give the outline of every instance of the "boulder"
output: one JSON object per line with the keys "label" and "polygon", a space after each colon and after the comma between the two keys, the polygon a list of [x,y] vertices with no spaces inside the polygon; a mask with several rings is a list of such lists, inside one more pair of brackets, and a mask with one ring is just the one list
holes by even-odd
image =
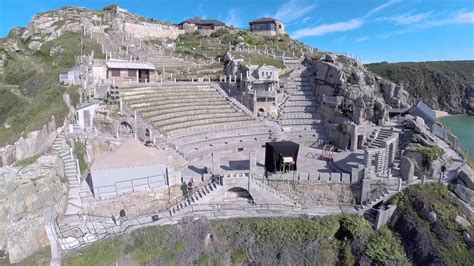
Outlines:
{"label": "boulder", "polygon": [[457,215],[455,219],[455,222],[459,224],[460,226],[464,228],[468,228],[471,227],[471,223],[465,218],[459,215]]}
{"label": "boulder", "polygon": [[456,186],[454,190],[454,193],[461,199],[466,202],[470,204],[474,203],[474,191],[460,184],[456,184]]}
{"label": "boulder", "polygon": [[331,53],[327,53],[324,58],[325,61],[330,62],[336,62],[337,59],[337,55]]}
{"label": "boulder", "polygon": [[415,178],[415,174],[414,176],[416,166],[414,161],[410,158],[405,156],[403,156],[401,162],[400,169],[401,175],[404,181],[409,182],[413,181]]}
{"label": "boulder", "polygon": [[28,48],[32,50],[36,51],[40,49],[42,45],[42,43],[38,41],[32,41],[32,42],[28,44]]}
{"label": "boulder", "polygon": [[469,167],[465,165],[466,166],[462,167],[460,172],[459,173],[459,179],[464,183],[466,187],[472,190],[474,190],[474,171]]}

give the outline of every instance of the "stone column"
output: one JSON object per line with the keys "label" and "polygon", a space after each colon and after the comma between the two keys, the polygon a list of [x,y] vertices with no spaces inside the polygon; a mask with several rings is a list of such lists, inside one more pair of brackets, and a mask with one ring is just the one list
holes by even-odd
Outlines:
{"label": "stone column", "polygon": [[356,124],[351,124],[351,144],[350,149],[351,151],[355,151],[356,150],[358,145],[357,126]]}
{"label": "stone column", "polygon": [[360,198],[361,203],[366,200],[369,196],[370,190],[370,185],[371,183],[369,179],[364,178],[363,180],[362,178],[361,191],[361,200]]}

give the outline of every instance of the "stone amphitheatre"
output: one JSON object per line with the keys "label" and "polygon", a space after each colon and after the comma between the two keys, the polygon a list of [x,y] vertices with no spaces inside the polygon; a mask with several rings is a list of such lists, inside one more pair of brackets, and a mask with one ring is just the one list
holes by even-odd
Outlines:
{"label": "stone amphitheatre", "polygon": [[[28,48],[37,51],[46,41],[58,39],[65,32],[81,32],[81,38],[93,41],[100,49],[105,58],[92,54],[76,55],[76,67],[59,75],[62,83],[79,85],[81,92],[80,103],[74,107],[68,94],[63,97],[69,108],[69,114],[63,126],[56,130],[50,144],[60,159],[59,164],[67,180],[67,193],[46,211],[45,222],[49,239],[59,250],[69,251],[109,236],[151,225],[175,223],[183,217],[193,215],[219,219],[238,217],[259,217],[343,214],[367,215],[378,227],[387,222],[393,210],[383,204],[405,187],[418,183],[449,181],[460,177],[472,186],[472,172],[457,151],[457,139],[433,119],[433,111],[422,103],[412,103],[402,85],[392,83],[368,71],[356,56],[321,51],[292,40],[285,34],[282,22],[268,18],[256,20],[250,23],[251,31],[226,27],[214,21],[194,20],[176,25],[144,19],[117,7],[96,11],[70,7],[35,16],[21,36],[30,41]],[[183,36],[205,42],[206,50],[183,46]],[[77,156],[73,151],[79,145],[83,146],[87,168],[82,173]],[[442,151],[426,165],[426,151],[438,146]],[[249,35],[266,41],[254,46],[244,41]],[[237,36],[232,43],[221,36]]]}

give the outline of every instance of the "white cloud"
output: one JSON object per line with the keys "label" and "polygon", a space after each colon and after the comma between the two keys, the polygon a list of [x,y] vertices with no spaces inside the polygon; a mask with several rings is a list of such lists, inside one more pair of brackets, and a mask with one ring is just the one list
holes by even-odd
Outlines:
{"label": "white cloud", "polygon": [[393,4],[398,2],[401,0],[391,0],[387,2],[370,10],[365,16],[359,18],[355,18],[347,21],[338,22],[330,24],[323,24],[318,26],[299,29],[290,35],[294,38],[299,38],[309,36],[320,36],[324,35],[328,33],[337,32],[343,32],[353,30],[361,27],[364,23],[367,18],[379,12]]}
{"label": "white cloud", "polygon": [[357,38],[354,40],[357,42],[364,42],[369,40],[369,37],[365,36]]}
{"label": "white cloud", "polygon": [[418,25],[421,27],[434,27],[452,24],[474,24],[474,11],[470,11],[468,12],[464,10],[459,10],[452,16],[447,18],[436,20],[426,21],[428,22]]}
{"label": "white cloud", "polygon": [[285,23],[289,23],[303,17],[313,10],[316,6],[316,4],[303,4],[302,1],[294,0],[289,0],[289,1],[279,8],[273,16],[278,19],[284,22]]}
{"label": "white cloud", "polygon": [[361,27],[363,24],[363,20],[359,19],[352,19],[352,20],[330,24],[324,24],[311,28],[305,28],[298,30],[292,34],[292,38],[299,38],[309,36],[321,36],[333,32],[343,32],[352,30]]}
{"label": "white cloud", "polygon": [[227,16],[224,21],[227,25],[231,25],[238,28],[242,28],[244,23],[242,21],[240,18],[236,9],[230,9],[228,12]]}
{"label": "white cloud", "polygon": [[400,2],[400,0],[391,0],[381,5],[374,8],[367,13],[364,18],[367,18],[378,13],[384,9],[385,9],[390,6],[398,2]]}
{"label": "white cloud", "polygon": [[397,25],[408,25],[422,22],[427,20],[427,19],[431,17],[432,13],[432,12],[417,13],[413,14],[413,11],[410,11],[410,12],[389,17],[384,17],[376,19],[378,21],[390,21]]}

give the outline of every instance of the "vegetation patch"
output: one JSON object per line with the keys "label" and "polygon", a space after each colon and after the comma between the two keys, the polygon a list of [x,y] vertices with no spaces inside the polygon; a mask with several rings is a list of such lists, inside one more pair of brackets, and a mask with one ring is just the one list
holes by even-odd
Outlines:
{"label": "vegetation patch", "polygon": [[368,241],[366,245],[365,250],[366,255],[373,259],[378,263],[384,265],[396,263],[407,263],[408,260],[403,249],[401,241],[392,231],[385,227],[383,227],[378,231],[370,235]]}
{"label": "vegetation patch", "polygon": [[279,69],[285,69],[285,65],[282,63],[280,59],[278,59],[268,56],[260,54],[247,53],[243,53],[239,52],[240,53],[235,53],[235,57],[237,58],[241,58],[243,59],[245,64],[256,65],[266,65],[273,66]]}
{"label": "vegetation patch", "polygon": [[431,166],[432,162],[439,158],[440,157],[444,154],[444,150],[437,146],[433,146],[435,147],[411,147],[407,148],[407,152],[408,151],[416,153],[420,153],[423,154],[424,158],[423,164],[426,168],[427,167]]}
{"label": "vegetation patch", "polygon": [[86,149],[85,144],[80,141],[74,141],[74,155],[77,160],[78,160],[79,164],[80,171],[81,175],[85,176],[86,171],[88,171],[89,167],[87,163],[85,158],[86,154]]}
{"label": "vegetation patch", "polygon": [[23,160],[19,160],[15,162],[15,166],[23,168],[36,162],[37,160],[41,155],[42,154],[38,154],[24,159]]}
{"label": "vegetation patch", "polygon": [[115,239],[110,239],[97,242],[92,244],[78,251],[73,254],[66,256],[63,260],[64,265],[78,266],[85,265],[83,266],[89,265],[106,266],[115,264],[119,256],[119,242]]}

